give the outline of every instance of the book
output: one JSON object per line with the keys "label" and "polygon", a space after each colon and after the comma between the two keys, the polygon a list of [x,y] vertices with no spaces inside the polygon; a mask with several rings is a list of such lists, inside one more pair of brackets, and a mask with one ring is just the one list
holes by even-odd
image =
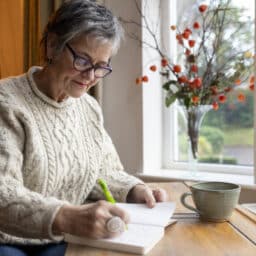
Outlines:
{"label": "book", "polygon": [[155,208],[149,208],[144,204],[117,203],[116,205],[122,208],[129,213],[130,217],[130,222],[127,226],[127,230],[126,230],[119,236],[114,238],[98,239],[93,239],[82,237],[75,236],[70,234],[65,234],[65,241],[72,243],[85,245],[103,249],[114,250],[132,253],[139,254],[143,255],[147,253],[159,242],[164,235],[164,228],[167,226],[176,222],[176,220],[171,220],[171,216],[172,216],[175,209],[175,202],[161,202],[156,204]]}

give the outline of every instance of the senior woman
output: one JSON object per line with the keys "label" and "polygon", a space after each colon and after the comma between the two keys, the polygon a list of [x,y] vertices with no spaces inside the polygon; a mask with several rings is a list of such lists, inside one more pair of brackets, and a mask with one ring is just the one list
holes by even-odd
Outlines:
{"label": "senior woman", "polygon": [[164,190],[152,190],[140,180],[124,172],[118,156],[110,138],[104,128],[101,110],[96,101],[87,93],[98,81],[112,72],[110,61],[118,49],[122,35],[122,29],[116,17],[106,8],[92,1],[84,0],[72,0],[64,2],[47,24],[41,43],[45,61],[44,67],[31,67],[26,74],[1,80],[0,85],[0,246],[0,255],[64,255],[66,246],[62,234],[66,233],[98,239],[115,235],[106,228],[106,222],[114,216],[119,216],[124,222],[128,222],[129,217],[125,211],[114,205],[102,200],[104,196],[96,182],[99,177],[105,179],[117,201],[145,203],[152,208],[156,201],[164,201],[166,195]]}

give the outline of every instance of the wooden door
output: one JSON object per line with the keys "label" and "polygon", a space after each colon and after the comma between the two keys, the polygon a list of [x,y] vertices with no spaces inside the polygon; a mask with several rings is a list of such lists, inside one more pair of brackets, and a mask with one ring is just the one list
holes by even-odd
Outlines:
{"label": "wooden door", "polygon": [[1,0],[0,3],[0,79],[11,75],[16,75],[20,74],[24,72],[24,0]]}

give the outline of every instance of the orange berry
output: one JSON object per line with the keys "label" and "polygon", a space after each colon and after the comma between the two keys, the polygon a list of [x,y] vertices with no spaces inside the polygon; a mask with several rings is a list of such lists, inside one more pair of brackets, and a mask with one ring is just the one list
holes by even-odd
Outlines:
{"label": "orange berry", "polygon": [[192,96],[192,101],[195,105],[196,104],[199,102],[200,98],[197,96]]}
{"label": "orange berry", "polygon": [[170,28],[172,30],[176,30],[176,26],[175,25],[171,25]]}
{"label": "orange berry", "polygon": [[186,32],[188,32],[191,36],[192,32],[189,28],[187,28],[183,31]]}
{"label": "orange berry", "polygon": [[184,31],[182,35],[182,36],[184,39],[188,39],[190,35],[191,34],[187,31]]}
{"label": "orange berry", "polygon": [[157,68],[156,65],[152,65],[151,67],[150,65],[150,70],[154,72],[158,69]]}
{"label": "orange berry", "polygon": [[254,89],[254,84],[250,84],[249,87],[249,88],[252,92]]}
{"label": "orange berry", "polygon": [[220,94],[218,98],[220,103],[225,103],[226,99],[226,96],[223,94],[221,94],[221,96]]}
{"label": "orange berry", "polygon": [[200,27],[200,26],[199,22],[194,22],[193,27],[195,29],[199,29]]}
{"label": "orange berry", "polygon": [[236,84],[234,85],[240,85],[241,83],[241,79],[236,79],[234,83]]}
{"label": "orange berry", "polygon": [[164,58],[161,60],[161,65],[162,67],[166,67],[168,64],[168,60]]}
{"label": "orange berry", "polygon": [[186,76],[183,75],[179,77],[178,80],[179,83],[186,83],[188,80]]}
{"label": "orange berry", "polygon": [[189,80],[188,83],[189,83],[189,87],[192,89],[196,89],[196,85],[195,85],[193,80]]}
{"label": "orange berry", "polygon": [[192,64],[190,68],[191,72],[197,73],[198,71],[198,69],[197,65],[193,64],[193,66]]}
{"label": "orange berry", "polygon": [[200,8],[198,8],[201,13],[205,12],[208,7],[207,5],[203,4],[198,7]]}
{"label": "orange berry", "polygon": [[137,85],[141,84],[142,82],[142,78],[140,77],[135,79],[137,80],[135,81]]}
{"label": "orange berry", "polygon": [[237,96],[238,101],[240,102],[244,102],[246,98],[244,94],[243,93],[239,93]]}
{"label": "orange berry", "polygon": [[177,33],[176,38],[178,41],[181,40],[182,40],[182,34],[178,34]]}
{"label": "orange berry", "polygon": [[253,84],[255,81],[255,76],[251,76],[250,79],[250,84]]}
{"label": "orange berry", "polygon": [[195,44],[195,40],[189,40],[188,43],[191,48],[193,48]]}
{"label": "orange berry", "polygon": [[174,65],[173,67],[173,71],[176,73],[180,73],[181,71],[181,66],[179,65]]}
{"label": "orange berry", "polygon": [[148,82],[149,81],[148,76],[146,76],[146,75],[142,77],[142,82]]}
{"label": "orange berry", "polygon": [[192,33],[192,31],[188,28],[186,28],[183,33],[182,36],[184,39],[188,39],[189,37]]}
{"label": "orange berry", "polygon": [[179,44],[183,45],[183,39],[181,38],[183,38],[182,34],[178,34],[177,33],[176,38]]}
{"label": "orange berry", "polygon": [[215,111],[219,109],[219,104],[217,102],[213,102],[212,105],[214,111],[215,109]]}
{"label": "orange berry", "polygon": [[202,79],[200,77],[196,77],[193,82],[193,84],[194,84],[196,88],[200,88],[202,84]]}

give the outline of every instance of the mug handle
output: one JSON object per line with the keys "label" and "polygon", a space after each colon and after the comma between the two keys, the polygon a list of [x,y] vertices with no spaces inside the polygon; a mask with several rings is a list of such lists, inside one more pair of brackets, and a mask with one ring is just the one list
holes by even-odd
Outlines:
{"label": "mug handle", "polygon": [[183,193],[180,200],[183,205],[184,206],[189,209],[198,213],[199,211],[195,208],[186,203],[185,199],[186,199],[187,196],[192,196],[192,193],[188,192],[184,193]]}

